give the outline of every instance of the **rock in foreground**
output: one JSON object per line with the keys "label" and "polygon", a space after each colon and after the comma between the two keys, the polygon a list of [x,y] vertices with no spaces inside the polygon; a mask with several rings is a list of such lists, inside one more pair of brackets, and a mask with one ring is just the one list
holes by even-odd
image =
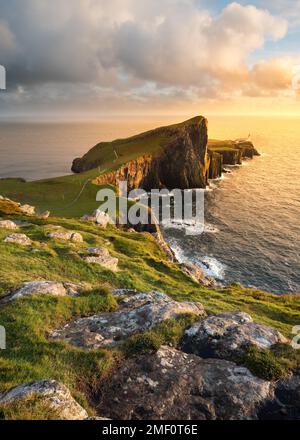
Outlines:
{"label": "rock in foreground", "polygon": [[69,241],[76,242],[83,242],[83,238],[82,235],[76,232],[72,231],[65,231],[55,230],[57,231],[50,232],[48,233],[48,237],[55,240]]}
{"label": "rock in foreground", "polygon": [[195,314],[199,316],[204,316],[204,311],[202,305],[198,303],[186,302],[181,303],[174,301],[164,294],[155,292],[135,294],[120,301],[120,310],[112,313],[104,313],[94,316],[77,320],[52,333],[53,338],[66,340],[73,345],[87,349],[94,349],[109,346],[113,346],[124,341],[130,336],[147,331],[166,320],[174,318],[180,314],[189,313]]}
{"label": "rock in foreground", "polygon": [[115,374],[103,389],[99,409],[101,414],[113,419],[132,420],[212,420],[257,419],[259,410],[269,401],[273,399],[273,387],[270,383],[254,377],[247,369],[228,361],[213,359],[205,360],[193,355],[188,355],[168,347],[162,347],[157,353],[138,357],[128,360]]}
{"label": "rock in foreground", "polygon": [[39,294],[42,295],[65,296],[65,295],[74,296],[79,293],[81,287],[70,283],[65,283],[50,281],[33,281],[24,283],[23,286],[2,299],[0,302],[5,303],[25,297]]}
{"label": "rock in foreground", "polygon": [[66,420],[82,420],[87,418],[88,416],[87,412],[75,401],[67,387],[60,383],[53,380],[45,380],[43,381],[35,382],[18,386],[10,390],[6,393],[0,396],[0,406],[4,407],[21,403],[26,403],[28,401],[37,400],[45,405],[51,411],[57,415],[57,419]]}
{"label": "rock in foreground", "polygon": [[278,343],[286,343],[287,339],[277,330],[261,324],[254,323],[250,315],[242,312],[232,312],[234,313],[223,314],[216,316],[211,316],[200,322],[195,324],[186,332],[183,344],[183,350],[204,357],[230,358],[234,355],[239,355],[245,346],[250,344],[262,349],[267,349]]}
{"label": "rock in foreground", "polygon": [[118,258],[112,257],[107,249],[103,247],[100,247],[96,248],[89,248],[88,250],[89,254],[84,256],[83,257],[84,261],[91,264],[97,264],[105,268],[114,272],[118,271]]}
{"label": "rock in foreground", "polygon": [[18,234],[15,233],[11,234],[4,239],[4,242],[9,243],[17,244],[23,246],[31,246],[32,242],[31,239],[24,234]]}
{"label": "rock in foreground", "polygon": [[15,230],[19,229],[18,225],[14,222],[10,220],[0,220],[0,228],[3,229]]}

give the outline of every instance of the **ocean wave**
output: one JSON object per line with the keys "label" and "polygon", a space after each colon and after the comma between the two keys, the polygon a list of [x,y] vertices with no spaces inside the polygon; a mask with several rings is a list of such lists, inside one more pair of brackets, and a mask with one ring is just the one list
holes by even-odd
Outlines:
{"label": "ocean wave", "polygon": [[226,267],[219,261],[213,257],[207,256],[204,257],[204,258],[197,262],[198,264],[204,272],[206,276],[211,277],[218,280],[224,280]]}

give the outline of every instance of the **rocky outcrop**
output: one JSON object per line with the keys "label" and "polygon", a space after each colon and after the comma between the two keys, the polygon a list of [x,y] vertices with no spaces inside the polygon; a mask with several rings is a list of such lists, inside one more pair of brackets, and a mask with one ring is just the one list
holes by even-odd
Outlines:
{"label": "rocky outcrop", "polygon": [[241,165],[244,159],[251,159],[255,156],[259,156],[258,152],[255,148],[252,142],[248,141],[220,141],[210,140],[208,144],[208,153],[210,161],[209,166],[209,179],[215,179],[221,177],[223,172],[224,166],[229,165],[233,166],[237,165]]}
{"label": "rocky outcrop", "polygon": [[182,263],[180,266],[182,271],[186,273],[188,275],[196,282],[203,285],[212,287],[216,285],[216,281],[214,279],[207,277],[206,276],[202,270],[198,265],[190,263]]}
{"label": "rocky outcrop", "polygon": [[220,153],[212,151],[209,151],[210,164],[209,167],[209,179],[215,179],[219,178],[222,174],[223,170],[223,155]]}
{"label": "rocky outcrop", "polygon": [[88,251],[88,255],[83,255],[82,257],[85,262],[92,264],[97,264],[105,268],[114,272],[118,271],[118,258],[112,257],[107,249],[103,247],[100,247],[96,248],[89,248]]}
{"label": "rocky outcrop", "polygon": [[162,347],[157,353],[133,358],[128,360],[110,379],[109,383],[103,385],[98,409],[101,414],[113,419],[132,420],[234,420],[257,419],[260,409],[274,397],[273,387],[270,382],[264,381],[253,376],[247,369],[225,360],[209,359],[202,359],[193,355],[188,355],[168,347]]}
{"label": "rocky outcrop", "polygon": [[277,330],[261,324],[254,323],[250,315],[242,312],[232,312],[234,313],[223,314],[209,317],[194,325],[186,331],[182,347],[185,352],[192,353],[204,357],[208,357],[230,359],[241,354],[244,348],[248,345],[254,345],[261,349],[267,349],[278,343],[288,343],[287,339]]}
{"label": "rocky outcrop", "polygon": [[102,347],[113,346],[125,341],[130,336],[150,330],[159,324],[168,319],[176,318],[179,314],[191,313],[200,316],[204,316],[204,310],[201,304],[190,302],[178,302],[174,301],[166,295],[158,292],[152,292],[126,296],[127,297],[120,300],[120,310],[110,313],[101,313],[95,316],[80,319],[66,325],[61,329],[56,330],[52,335],[52,338],[65,340],[74,345],[87,349],[94,349]]}
{"label": "rocky outcrop", "polygon": [[55,418],[62,420],[83,420],[88,418],[88,415],[85,409],[80,406],[74,399],[66,386],[54,380],[45,380],[41,381],[20,385],[1,395],[0,396],[0,407],[4,407],[16,405],[21,403],[25,404],[30,401],[37,400],[48,408],[56,416]]}
{"label": "rocky outcrop", "polygon": [[79,294],[83,287],[72,283],[66,283],[51,281],[33,281],[29,282],[26,282],[18,289],[12,292],[0,300],[0,303],[7,303],[24,297],[28,297],[34,295],[38,295],[67,296],[75,296]]}
{"label": "rocky outcrop", "polygon": [[3,229],[15,230],[19,229],[19,226],[14,222],[10,220],[0,220],[0,228]]}
{"label": "rocky outcrop", "polygon": [[83,238],[81,234],[73,231],[56,230],[48,233],[48,237],[55,240],[69,241],[76,242],[83,242]]}
{"label": "rocky outcrop", "polygon": [[8,243],[17,244],[23,246],[31,246],[32,242],[31,239],[24,234],[20,234],[15,233],[11,234],[4,239],[4,242]]}
{"label": "rocky outcrop", "polygon": [[51,215],[49,211],[47,211],[41,214],[37,213],[36,214],[36,209],[35,207],[28,204],[23,205],[8,198],[1,196],[0,197],[0,214],[11,215],[22,215],[26,216],[43,218],[47,218]]}

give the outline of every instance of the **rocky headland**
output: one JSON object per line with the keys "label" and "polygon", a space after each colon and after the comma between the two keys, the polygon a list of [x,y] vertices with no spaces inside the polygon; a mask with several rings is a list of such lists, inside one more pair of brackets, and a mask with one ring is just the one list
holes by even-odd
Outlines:
{"label": "rocky headland", "polygon": [[[146,142],[157,143],[151,154],[143,154],[121,165],[115,170],[103,174],[95,179],[96,184],[111,184],[116,186],[121,181],[128,181],[128,189],[142,188],[146,190],[166,188],[177,189],[206,188],[209,179],[221,177],[225,165],[240,165],[244,159],[260,155],[251,142],[242,140],[234,141],[208,141],[208,128],[207,121],[204,117],[200,116],[173,126],[163,127],[128,139],[112,142],[110,146],[116,153],[121,144],[135,144],[138,151],[138,145]],[[74,159],[72,171],[76,173],[96,168],[104,163],[104,151],[107,155],[108,143],[103,143],[97,145],[81,158]]]}

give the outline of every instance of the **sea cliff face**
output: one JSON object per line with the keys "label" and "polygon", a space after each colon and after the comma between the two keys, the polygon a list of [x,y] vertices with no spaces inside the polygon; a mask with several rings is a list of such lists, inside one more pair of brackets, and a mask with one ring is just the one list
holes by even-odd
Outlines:
{"label": "sea cliff face", "polygon": [[[136,158],[122,164],[115,170],[95,178],[95,183],[100,185],[107,184],[117,185],[121,181],[127,181],[129,190],[136,188],[142,188],[146,190],[168,188],[188,189],[193,188],[206,188],[209,179],[214,179],[222,176],[223,165],[240,165],[244,158],[251,158],[258,154],[251,142],[247,141],[208,141],[207,121],[203,116],[199,116],[180,124],[160,128],[126,140],[112,142],[110,147],[118,156],[115,150],[127,144],[129,149],[135,144],[135,151],[141,151],[146,149],[138,146],[147,144],[151,145],[157,142],[156,148],[149,148],[152,154],[142,154]],[[91,150],[82,158],[75,159],[72,168],[73,172],[80,172],[95,168],[104,163],[104,152],[107,152],[108,144],[100,144]],[[112,162],[111,167],[115,167]]]}

